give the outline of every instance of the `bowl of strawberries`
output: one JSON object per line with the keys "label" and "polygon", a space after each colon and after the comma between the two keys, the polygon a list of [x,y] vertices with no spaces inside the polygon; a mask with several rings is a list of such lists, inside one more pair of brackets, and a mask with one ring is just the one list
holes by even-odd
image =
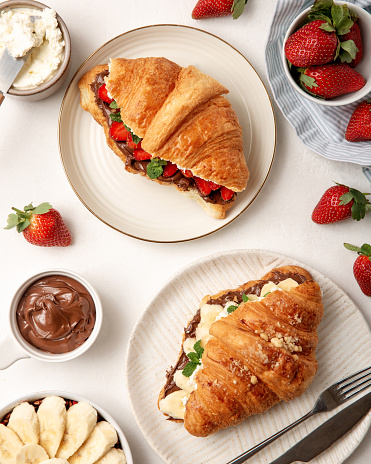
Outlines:
{"label": "bowl of strawberries", "polygon": [[306,9],[298,15],[289,27],[284,38],[282,53],[283,66],[288,80],[298,93],[307,99],[320,104],[330,106],[338,106],[350,104],[361,99],[371,91],[371,34],[371,15],[365,10],[357,5],[341,1],[327,0],[316,0],[312,6]]}

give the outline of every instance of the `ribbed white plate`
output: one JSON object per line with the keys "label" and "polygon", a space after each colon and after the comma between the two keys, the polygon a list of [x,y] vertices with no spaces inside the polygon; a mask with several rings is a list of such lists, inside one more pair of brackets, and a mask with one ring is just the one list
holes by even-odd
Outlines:
{"label": "ribbed white plate", "polygon": [[[236,50],[218,37],[194,28],[172,25],[159,25],[141,28],[125,33],[108,42],[99,49],[81,66],[68,87],[61,108],[59,124],[59,142],[62,161],[70,184],[84,205],[103,222],[126,234],[140,239],[159,242],[173,242],[189,240],[212,233],[229,223],[243,212],[257,196],[267,177],[273,160],[276,140],[276,127],[271,101],[259,76],[247,60]],[[193,201],[180,194],[174,189],[151,182],[140,176],[127,173],[122,162],[107,146],[102,129],[91,116],[80,108],[78,82],[81,76],[95,65],[108,63],[110,58],[120,57],[133,58],[147,56],[164,56],[183,66],[192,64],[218,80],[230,90],[227,97],[233,105],[243,129],[244,152],[250,172],[250,179],[244,192],[239,194],[236,202],[223,221],[210,217]]]}
{"label": "ribbed white plate", "polygon": [[[360,311],[341,289],[320,273],[293,259],[271,252],[256,250],[236,250],[207,257],[184,268],[168,281],[150,303],[134,329],[129,342],[126,370],[129,396],[137,422],[146,440],[163,460],[169,464],[223,464],[299,418],[311,409],[318,395],[332,383],[370,364],[371,354],[371,336],[369,328]],[[207,438],[195,438],[187,433],[182,424],[167,421],[157,408],[157,398],[164,383],[166,370],[175,363],[180,349],[183,329],[196,311],[200,300],[207,294],[213,294],[223,289],[234,288],[249,280],[259,278],[273,268],[289,264],[298,265],[307,269],[322,288],[325,313],[318,332],[320,341],[316,352],[319,368],[314,380],[303,396],[288,403],[278,404],[261,416],[253,416],[238,426],[221,431]],[[276,458],[332,415],[332,412],[318,414],[282,437],[253,458],[255,464],[266,464]],[[340,464],[358,445],[368,429],[371,419],[371,412],[346,435],[318,457],[310,462],[314,464]]]}

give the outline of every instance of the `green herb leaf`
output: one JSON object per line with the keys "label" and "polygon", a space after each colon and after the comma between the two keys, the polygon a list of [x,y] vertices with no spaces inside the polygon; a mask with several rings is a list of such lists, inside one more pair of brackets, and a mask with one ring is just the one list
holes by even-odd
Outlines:
{"label": "green herb leaf", "polygon": [[234,0],[231,9],[233,19],[237,19],[242,13],[247,2],[247,0]]}
{"label": "green herb leaf", "polygon": [[202,357],[204,351],[204,347],[203,349],[201,345],[201,340],[199,340],[194,344],[193,348],[201,360],[201,356]]}
{"label": "green herb leaf", "polygon": [[239,307],[235,305],[230,305],[227,309],[227,313],[229,314],[236,310]]}
{"label": "green herb leaf", "polygon": [[132,135],[132,139],[134,143],[138,144],[142,139],[142,138],[132,133],[134,132],[131,132],[131,133]]}
{"label": "green herb leaf", "polygon": [[109,115],[112,120],[113,121],[118,122],[122,122],[121,116],[120,113],[110,113],[110,115]]}
{"label": "green herb leaf", "polygon": [[187,354],[187,356],[190,360],[192,362],[198,364],[199,362],[199,357],[197,353],[195,352],[191,352]]}
{"label": "green herb leaf", "polygon": [[109,106],[109,107],[113,109],[117,109],[118,107],[117,103],[115,102],[117,101],[114,101],[110,103]]}
{"label": "green herb leaf", "polygon": [[249,301],[249,298],[246,296],[248,295],[242,294],[242,298],[243,302],[245,302]]}
{"label": "green herb leaf", "polygon": [[187,364],[186,364],[182,371],[182,374],[186,377],[190,377],[193,373],[197,367],[197,364],[190,362]]}
{"label": "green herb leaf", "polygon": [[155,179],[159,177],[163,172],[164,167],[167,163],[167,161],[159,159],[160,158],[152,158],[150,162],[147,166],[147,172],[148,176],[152,179]]}
{"label": "green herb leaf", "polygon": [[264,295],[262,296],[265,297],[272,292],[268,292]]}

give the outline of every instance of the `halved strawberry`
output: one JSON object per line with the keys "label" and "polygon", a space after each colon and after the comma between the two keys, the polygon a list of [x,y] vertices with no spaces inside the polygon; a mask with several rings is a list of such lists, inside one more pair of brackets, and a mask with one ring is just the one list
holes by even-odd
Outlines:
{"label": "halved strawberry", "polygon": [[126,128],[123,123],[114,121],[111,125],[109,131],[110,136],[115,140],[118,141],[127,141],[128,137],[130,133]]}
{"label": "halved strawberry", "polygon": [[135,149],[140,148],[141,146],[141,141],[140,141],[137,143],[134,142],[132,137],[132,133],[130,131],[127,138],[127,143],[128,147]]}
{"label": "halved strawberry", "polygon": [[212,191],[210,185],[209,187],[209,182],[205,180],[198,177],[194,177],[195,182],[197,187],[199,191],[202,196],[206,196],[210,194],[211,192]]}
{"label": "halved strawberry", "polygon": [[109,104],[113,102],[114,100],[108,96],[108,94],[107,89],[105,84],[103,84],[98,90],[98,95],[100,99]]}
{"label": "halved strawberry", "polygon": [[219,184],[217,184],[211,181],[208,181],[209,187],[210,185],[211,190],[217,190],[222,186]]}
{"label": "halved strawberry", "polygon": [[165,167],[164,166],[163,174],[161,174],[165,177],[170,177],[174,175],[178,170],[178,167],[174,164],[169,161],[168,161]]}
{"label": "halved strawberry", "polygon": [[189,177],[189,178],[193,177],[193,174],[191,170],[187,169],[183,169],[182,172],[183,173],[185,177]]}
{"label": "halved strawberry", "polygon": [[134,158],[139,161],[148,160],[152,158],[152,156],[147,152],[140,148],[135,148],[133,154]]}
{"label": "halved strawberry", "polygon": [[233,191],[229,189],[224,186],[223,185],[220,189],[221,196],[224,201],[228,201],[234,196],[234,192]]}

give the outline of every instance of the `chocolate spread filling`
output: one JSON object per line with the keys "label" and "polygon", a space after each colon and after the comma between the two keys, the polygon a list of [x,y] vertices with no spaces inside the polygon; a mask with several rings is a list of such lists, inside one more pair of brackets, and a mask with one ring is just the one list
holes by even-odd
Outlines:
{"label": "chocolate spread filling", "polygon": [[[289,273],[285,274],[275,270],[273,277],[268,280],[261,280],[252,286],[245,289],[239,290],[228,291],[217,298],[211,298],[205,303],[210,305],[214,304],[223,306],[232,301],[240,304],[243,302],[242,295],[254,294],[260,297],[261,291],[264,285],[270,282],[277,284],[289,278],[293,279],[295,281],[300,285],[307,280],[303,275],[295,273]],[[166,381],[164,389],[164,397],[180,389],[175,383],[174,379],[174,375],[177,370],[182,370],[189,361],[188,357],[183,350],[175,366],[169,369],[166,374]],[[200,309],[199,309],[184,331],[185,335],[185,340],[192,337],[195,337],[197,327],[201,320]],[[169,417],[168,420],[175,420]]]}
{"label": "chocolate spread filling", "polygon": [[[197,190],[203,200],[209,203],[222,205],[230,202],[232,200],[226,201],[221,197],[220,190],[216,190],[205,196],[200,193],[195,183],[194,179],[184,176],[182,172],[179,170],[172,176],[167,177],[160,175],[157,179],[160,181],[175,184],[180,189],[184,191],[190,190],[192,188]],[[105,102],[99,98],[98,93],[99,88],[105,83],[104,78],[109,75],[109,71],[104,71],[98,74],[97,74],[95,79],[90,85],[95,97],[95,102],[104,114],[107,123],[110,128],[112,121],[110,114],[113,113],[120,113],[120,109],[113,109]],[[139,172],[147,173],[147,167],[150,161],[148,160],[139,161],[134,158],[133,153],[133,149],[127,146],[126,142],[114,141],[117,147],[123,154],[125,157],[125,165]]]}

